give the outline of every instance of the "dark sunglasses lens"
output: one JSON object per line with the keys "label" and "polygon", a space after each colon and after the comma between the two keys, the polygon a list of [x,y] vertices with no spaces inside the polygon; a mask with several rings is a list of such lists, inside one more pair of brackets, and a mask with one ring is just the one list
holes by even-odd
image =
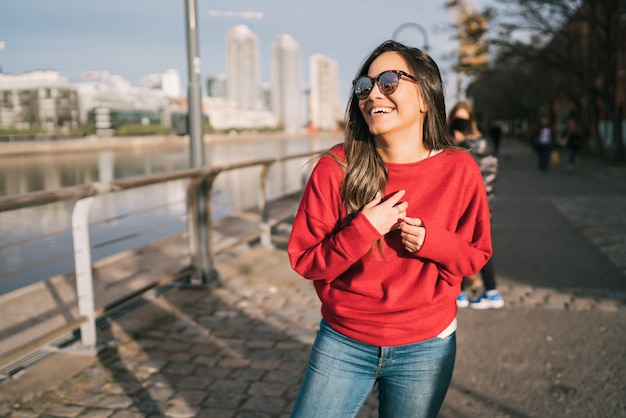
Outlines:
{"label": "dark sunglasses lens", "polygon": [[360,76],[354,84],[354,92],[355,96],[359,99],[364,99],[368,97],[373,87],[373,82],[369,77],[365,76]]}
{"label": "dark sunglasses lens", "polygon": [[392,94],[396,89],[399,83],[399,78],[396,73],[391,71],[381,73],[379,77],[378,86],[380,90],[383,94],[388,95]]}

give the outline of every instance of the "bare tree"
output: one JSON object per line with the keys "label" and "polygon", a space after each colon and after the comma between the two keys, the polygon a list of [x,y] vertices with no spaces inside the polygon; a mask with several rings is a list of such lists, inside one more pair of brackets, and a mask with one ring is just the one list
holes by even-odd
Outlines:
{"label": "bare tree", "polygon": [[[502,74],[507,65],[520,65],[533,76],[523,78],[524,82],[545,101],[542,105],[548,105],[552,110],[557,102],[567,100],[582,119],[583,125],[592,147],[603,153],[603,143],[600,139],[599,124],[601,120],[613,124],[613,142],[618,157],[624,159],[621,137],[622,110],[616,109],[618,81],[618,52],[625,53],[620,18],[626,11],[626,0],[498,0],[499,8],[488,10],[490,30],[487,46],[497,53],[492,65]],[[487,72],[481,78],[487,77]]]}

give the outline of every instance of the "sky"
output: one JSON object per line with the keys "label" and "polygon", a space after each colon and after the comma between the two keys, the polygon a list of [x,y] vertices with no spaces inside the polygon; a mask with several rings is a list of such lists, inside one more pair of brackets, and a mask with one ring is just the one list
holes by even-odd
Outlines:
{"label": "sky", "polygon": [[[206,95],[206,78],[226,71],[225,40],[228,29],[236,25],[246,24],[258,35],[260,82],[270,82],[271,43],[281,34],[290,34],[301,46],[302,88],[308,88],[308,58],[315,53],[326,54],[338,62],[341,104],[345,105],[355,73],[370,51],[396,33],[395,39],[423,49],[425,45],[440,67],[448,95],[455,89],[456,75],[451,69],[456,43],[453,36],[451,15],[444,5],[445,0],[396,0],[389,2],[378,0],[232,0],[227,1],[196,0],[202,91]],[[3,73],[15,75],[41,69],[55,70],[74,83],[85,81],[86,71],[103,71],[126,78],[135,86],[144,75],[164,72],[169,69],[177,69],[181,77],[183,92],[187,89],[187,57],[185,0],[1,0],[0,5],[0,68]],[[246,19],[242,17],[214,17],[209,12],[213,11],[262,12],[263,19]],[[475,0],[480,9],[487,4],[487,0]]]}

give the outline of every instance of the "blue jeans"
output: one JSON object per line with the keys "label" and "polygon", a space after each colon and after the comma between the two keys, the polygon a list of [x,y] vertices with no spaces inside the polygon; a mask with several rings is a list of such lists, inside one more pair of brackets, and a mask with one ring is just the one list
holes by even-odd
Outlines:
{"label": "blue jeans", "polygon": [[571,147],[567,146],[569,147],[566,147],[567,160],[568,166],[574,166],[576,154],[577,150],[575,148]]}
{"label": "blue jeans", "polygon": [[343,418],[356,417],[377,382],[379,391],[379,417],[393,418],[436,417],[442,404],[451,380],[456,352],[456,337],[454,333],[444,338],[435,338],[419,343],[393,347],[378,347],[352,340],[333,330],[326,322],[322,320],[291,417],[312,418]]}

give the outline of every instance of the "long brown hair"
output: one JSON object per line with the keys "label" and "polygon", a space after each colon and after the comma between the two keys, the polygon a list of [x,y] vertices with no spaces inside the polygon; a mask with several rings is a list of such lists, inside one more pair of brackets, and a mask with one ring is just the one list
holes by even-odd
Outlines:
{"label": "long brown hair", "polygon": [[[377,193],[384,191],[388,178],[387,168],[376,150],[374,139],[359,108],[359,100],[352,94],[348,102],[345,120],[345,135],[344,146],[346,153],[345,177],[341,186],[341,194],[347,217],[342,223],[347,223],[361,210],[364,205],[374,199]],[[388,40],[379,45],[362,64],[356,76],[366,75],[372,62],[379,56],[387,52],[396,52],[401,55],[418,81],[423,99],[427,106],[423,129],[423,142],[426,149],[433,150],[456,147],[447,133],[444,88],[438,66],[430,56],[421,50],[392,40]]]}

